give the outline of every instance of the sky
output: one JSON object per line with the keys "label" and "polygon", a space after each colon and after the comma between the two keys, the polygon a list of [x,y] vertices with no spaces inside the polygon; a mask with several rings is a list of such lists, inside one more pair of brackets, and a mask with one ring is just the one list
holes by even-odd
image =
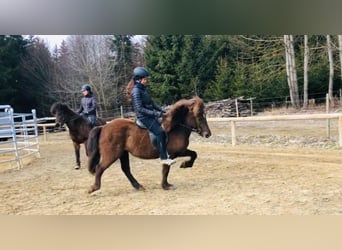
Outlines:
{"label": "sky", "polygon": [[46,40],[47,44],[49,45],[50,49],[54,49],[57,44],[57,47],[59,47],[62,41],[66,39],[68,35],[36,35],[38,36],[45,40]]}
{"label": "sky", "polygon": [[[56,46],[57,44],[57,47],[60,47],[62,41],[66,39],[69,36],[67,35],[36,35],[38,36],[46,41],[49,46],[50,50],[53,50]],[[143,37],[142,35],[139,35],[135,36],[135,41],[140,41]]]}

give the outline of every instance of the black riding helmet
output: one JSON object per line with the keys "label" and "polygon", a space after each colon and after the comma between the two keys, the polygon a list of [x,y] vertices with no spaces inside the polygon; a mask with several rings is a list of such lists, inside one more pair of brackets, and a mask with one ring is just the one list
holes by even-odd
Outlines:
{"label": "black riding helmet", "polygon": [[89,84],[84,84],[81,89],[81,92],[87,90],[87,91],[91,91],[91,88]]}
{"label": "black riding helmet", "polygon": [[142,79],[140,78],[148,77],[149,75],[149,74],[146,68],[142,67],[138,67],[134,68],[133,72],[133,76],[135,80]]}

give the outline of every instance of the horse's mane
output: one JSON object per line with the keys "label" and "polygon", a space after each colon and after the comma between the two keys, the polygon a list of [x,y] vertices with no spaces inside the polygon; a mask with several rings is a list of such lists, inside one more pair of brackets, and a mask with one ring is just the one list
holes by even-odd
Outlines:
{"label": "horse's mane", "polygon": [[200,110],[203,110],[204,106],[202,99],[196,96],[197,97],[195,97],[191,99],[182,99],[176,102],[167,112],[163,120],[163,127],[166,132],[169,132],[175,125],[184,123],[187,115],[189,111],[193,112],[196,116]]}
{"label": "horse's mane", "polygon": [[73,111],[65,104],[57,102],[58,103],[53,103],[50,109],[51,114],[55,115],[57,111],[59,111],[63,113],[71,116],[75,115],[79,115],[77,113]]}

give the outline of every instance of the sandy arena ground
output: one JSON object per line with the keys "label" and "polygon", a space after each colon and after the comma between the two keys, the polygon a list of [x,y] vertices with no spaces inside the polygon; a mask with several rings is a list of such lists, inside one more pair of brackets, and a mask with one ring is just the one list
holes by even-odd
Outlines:
{"label": "sandy arena ground", "polygon": [[[82,146],[82,169],[74,170],[74,155],[71,141],[66,132],[62,132],[48,135],[48,141],[40,144],[41,158],[27,160],[25,165],[21,170],[0,166],[0,214],[63,215],[75,215],[84,214],[109,215],[113,214],[128,215],[251,215],[342,215],[342,158],[341,149],[333,145],[315,143],[316,147],[303,146],[296,136],[289,138],[285,145],[266,142],[259,143],[254,141],[250,144],[240,142],[236,147],[231,146],[229,137],[223,137],[229,134],[229,126],[218,124],[210,124],[214,136],[205,140],[195,134],[191,135],[191,144],[189,148],[197,151],[198,157],[192,169],[178,169],[178,164],[172,167],[169,176],[169,182],[175,186],[173,190],[165,191],[160,187],[161,175],[161,167],[158,160],[143,160],[131,157],[132,174],[145,187],[146,191],[135,191],[122,172],[117,161],[103,175],[102,190],[92,195],[87,194],[88,187],[94,182],[94,178],[86,169],[86,157]],[[275,136],[275,131],[266,129],[272,136],[270,141],[282,140]],[[293,125],[294,129],[287,127],[292,131],[300,131],[301,122]],[[265,131],[264,125],[257,125],[261,131]],[[258,134],[255,126],[251,135]],[[242,137],[246,135],[242,128],[240,131]],[[324,134],[324,123],[320,133]],[[299,134],[307,134],[302,130]],[[179,164],[183,158],[178,158]]]}

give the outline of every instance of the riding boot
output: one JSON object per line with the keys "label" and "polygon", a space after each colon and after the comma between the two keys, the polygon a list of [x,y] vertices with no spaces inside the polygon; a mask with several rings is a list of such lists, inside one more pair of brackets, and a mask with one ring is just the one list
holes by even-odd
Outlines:
{"label": "riding boot", "polygon": [[166,147],[167,143],[167,136],[165,132],[163,130],[163,132],[159,134],[158,139],[159,150],[160,152],[161,163],[164,164],[171,166],[172,164],[176,163],[176,160],[174,159],[170,159],[169,155],[168,155]]}

